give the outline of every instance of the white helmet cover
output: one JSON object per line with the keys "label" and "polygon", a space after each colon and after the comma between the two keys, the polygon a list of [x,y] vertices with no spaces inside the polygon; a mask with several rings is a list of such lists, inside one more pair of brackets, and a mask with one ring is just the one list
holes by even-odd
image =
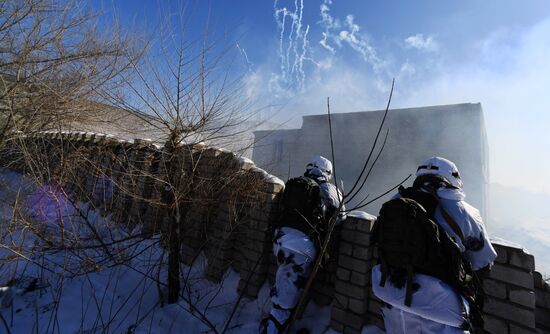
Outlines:
{"label": "white helmet cover", "polygon": [[459,172],[455,164],[451,161],[441,157],[431,157],[418,167],[416,174],[418,176],[428,174],[435,174],[443,177],[450,182],[452,186],[462,190],[463,184]]}
{"label": "white helmet cover", "polygon": [[310,163],[306,164],[306,174],[313,177],[323,179],[328,182],[332,176],[332,165],[331,161],[322,156],[315,156]]}

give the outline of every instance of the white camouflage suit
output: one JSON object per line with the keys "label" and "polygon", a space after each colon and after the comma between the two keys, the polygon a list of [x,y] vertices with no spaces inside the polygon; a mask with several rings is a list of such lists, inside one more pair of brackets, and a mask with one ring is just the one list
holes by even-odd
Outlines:
{"label": "white camouflage suit", "polygon": [[[272,308],[270,312],[270,318],[266,319],[266,323],[261,327],[260,331],[270,334],[279,333],[279,327],[287,322],[297,304],[304,286],[307,281],[318,251],[313,240],[301,231],[290,227],[285,227],[281,227],[275,230],[273,247],[273,251],[277,259],[278,268],[276,273],[274,286],[271,291]],[[321,156],[317,156],[307,165],[305,175],[317,181],[321,187],[322,203],[325,210],[335,209],[339,207],[341,196],[335,186],[329,182],[332,174],[332,163],[327,159]],[[338,219],[339,224],[343,219],[342,215]],[[278,326],[271,318],[276,319]]]}
{"label": "white camouflage suit", "polygon": [[[464,333],[470,333],[466,330],[460,328],[469,316],[469,307],[468,302],[447,284],[434,277],[421,274],[414,274],[413,280],[420,288],[413,293],[412,303],[410,307],[405,306],[405,288],[399,289],[388,282],[384,287],[380,287],[381,273],[379,264],[372,269],[372,285],[374,294],[388,305],[382,308],[386,332],[390,334],[411,333],[443,333],[447,334]],[[435,220],[457,243],[475,271],[491,265],[496,257],[496,253],[490,242],[480,215],[479,211],[464,201],[465,197],[457,167],[451,161],[438,157],[432,157],[419,167],[416,175],[435,174],[442,176],[451,183],[452,188],[439,188],[437,192],[439,199],[439,203],[455,221],[463,233],[465,242],[463,243],[460,238],[447,223],[438,207],[435,213]]]}

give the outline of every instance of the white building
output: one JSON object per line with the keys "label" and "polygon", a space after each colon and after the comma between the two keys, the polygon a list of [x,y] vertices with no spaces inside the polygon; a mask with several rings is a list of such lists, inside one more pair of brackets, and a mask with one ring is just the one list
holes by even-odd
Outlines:
{"label": "white building", "polygon": [[[368,200],[373,199],[396,185],[409,174],[414,174],[405,185],[412,185],[417,166],[429,157],[437,155],[450,159],[457,164],[464,182],[468,202],[479,208],[483,216],[487,216],[487,190],[489,175],[487,140],[481,103],[466,103],[460,104],[398,109],[391,109],[379,139],[377,147],[370,160],[373,161],[388,129],[389,133],[386,145],[361,192],[353,201],[351,206],[361,201],[369,194]],[[327,114],[303,116],[303,123],[300,129],[264,131],[256,131],[253,159],[258,166],[285,180],[302,174],[308,161],[314,154],[320,154],[332,160]],[[335,157],[335,175],[343,182],[344,192],[348,192],[359,174],[368,155],[383,117],[384,110],[332,114],[332,121]],[[390,197],[393,192],[362,209],[376,215],[382,203]]]}

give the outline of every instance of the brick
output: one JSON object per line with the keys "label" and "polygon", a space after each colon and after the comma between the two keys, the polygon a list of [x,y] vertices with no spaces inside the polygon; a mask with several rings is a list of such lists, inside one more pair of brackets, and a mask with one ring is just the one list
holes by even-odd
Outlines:
{"label": "brick", "polygon": [[345,328],[344,324],[343,324],[339,322],[334,319],[331,319],[330,326],[332,329],[338,332],[343,332],[344,328]]}
{"label": "brick", "polygon": [[513,268],[502,265],[496,264],[493,268],[490,273],[490,278],[496,279],[496,280],[516,285],[517,286],[525,288],[532,290],[534,286],[534,282],[531,273],[523,271]]}
{"label": "brick", "polygon": [[535,267],[534,255],[527,254],[522,250],[516,249],[512,249],[510,250],[509,251],[509,262],[510,264],[530,271],[534,271]]}
{"label": "brick", "polygon": [[536,272],[533,272],[534,281],[534,285],[536,289],[544,289],[544,285],[545,283],[543,279],[542,275],[540,272],[534,271]]}
{"label": "brick", "polygon": [[332,320],[345,324],[346,314],[347,314],[345,310],[341,308],[337,307],[333,305],[333,306],[331,309],[331,320]]}
{"label": "brick", "polygon": [[350,298],[349,301],[349,309],[353,312],[357,314],[364,314],[366,311],[366,299],[357,300],[357,299]]}
{"label": "brick", "polygon": [[345,281],[349,281],[351,274],[351,272],[350,271],[343,268],[338,268],[336,272],[336,277],[341,280]]}
{"label": "brick", "polygon": [[536,307],[539,308],[545,308],[550,310],[550,292],[548,292],[540,290],[536,290]]}
{"label": "brick", "polygon": [[503,334],[508,333],[508,326],[505,321],[488,315],[484,315],[483,317],[484,321],[484,328],[488,333],[495,334]]}
{"label": "brick", "polygon": [[484,290],[487,295],[502,299],[506,299],[507,297],[506,289],[506,285],[503,283],[490,279],[487,279],[483,280],[483,286]]}
{"label": "brick", "polygon": [[284,188],[284,187],[281,183],[275,182],[266,182],[265,185],[265,191],[269,193],[280,193]]}
{"label": "brick", "polygon": [[537,333],[537,331],[533,328],[527,328],[520,326],[518,326],[514,324],[510,324],[510,333],[513,334],[530,334]]}
{"label": "brick", "polygon": [[369,246],[370,244],[370,235],[365,233],[362,233],[357,231],[347,230],[343,229],[341,232],[341,239],[360,245],[365,246]]}
{"label": "brick", "polygon": [[546,326],[550,331],[550,309],[545,309],[537,307],[535,311],[536,321],[537,324],[540,324]]}
{"label": "brick", "polygon": [[356,285],[361,286],[366,286],[368,282],[368,277],[370,277],[370,275],[368,274],[361,274],[356,272],[352,272],[350,282]]}
{"label": "brick", "polygon": [[367,290],[361,287],[356,286],[352,284],[340,281],[335,282],[335,291],[344,295],[362,299],[367,297]]}
{"label": "brick", "polygon": [[339,307],[343,309],[347,309],[349,304],[349,297],[343,294],[336,292],[334,295],[334,300],[335,306]]}
{"label": "brick", "polygon": [[364,260],[368,260],[368,259],[372,258],[372,253],[370,249],[370,248],[358,246],[354,246],[353,249],[353,256],[356,258]]}
{"label": "brick", "polygon": [[348,255],[352,255],[353,248],[352,244],[347,243],[345,242],[341,242],[339,248],[339,254]]}
{"label": "brick", "polygon": [[528,290],[511,288],[509,292],[509,297],[510,301],[514,302],[521,305],[534,309],[535,307],[535,295],[534,291],[530,291]]}
{"label": "brick", "polygon": [[365,274],[368,272],[369,267],[369,263],[366,261],[359,260],[348,256],[342,255],[340,255],[338,259],[338,263],[339,267],[342,267]]}
{"label": "brick", "polygon": [[348,216],[344,222],[343,223],[343,228],[347,230],[356,230],[358,225],[361,220],[361,219],[356,218],[354,217]]}
{"label": "brick", "polygon": [[351,327],[349,328],[355,329],[360,331],[363,326],[364,321],[362,316],[357,315],[350,312],[346,312],[346,311],[337,307],[332,307],[331,318],[341,323],[345,324],[346,328]]}
{"label": "brick", "polygon": [[260,202],[259,205],[263,206],[265,209],[270,210],[277,209],[279,203],[278,201],[280,197],[280,196],[277,192],[273,193],[269,192],[261,192],[257,194],[257,198]]}
{"label": "brick", "polygon": [[484,312],[510,321],[531,328],[535,328],[535,321],[534,312],[530,310],[517,306],[491,298],[487,298],[484,307]]}
{"label": "brick", "polygon": [[507,248],[503,247],[504,246],[496,245],[495,244],[493,245],[497,253],[497,257],[495,260],[495,262],[499,263],[504,264],[508,263],[508,259]]}
{"label": "brick", "polygon": [[360,231],[368,233],[370,233],[372,229],[372,226],[375,220],[366,220],[354,218],[355,222],[356,220],[356,224],[355,228]]}

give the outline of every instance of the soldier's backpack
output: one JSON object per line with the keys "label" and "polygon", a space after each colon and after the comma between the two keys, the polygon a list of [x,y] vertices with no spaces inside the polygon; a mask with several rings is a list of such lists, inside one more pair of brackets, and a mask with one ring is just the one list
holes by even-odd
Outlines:
{"label": "soldier's backpack", "polygon": [[282,204],[283,206],[282,215],[279,221],[279,226],[285,226],[297,229],[308,235],[320,234],[321,222],[323,218],[321,207],[321,190],[319,184],[314,180],[305,176],[292,178],[286,182],[284,191],[282,197]]}
{"label": "soldier's backpack", "polygon": [[[436,190],[439,185],[448,181],[437,176],[431,175],[419,181],[429,180],[429,182],[416,182],[414,186],[410,188],[399,187],[400,198],[393,199],[383,204],[373,230],[373,242],[377,248],[382,277],[379,285],[384,286],[388,280],[398,288],[406,287],[405,305],[410,307],[412,300],[414,287],[412,277],[415,272],[436,277],[450,285],[470,302],[472,313],[472,321],[477,327],[482,323],[481,314],[482,288],[469,263],[463,256],[457,243],[435,222],[434,214],[439,204]],[[459,237],[463,239],[462,231],[442,207],[441,213],[448,224]]]}

